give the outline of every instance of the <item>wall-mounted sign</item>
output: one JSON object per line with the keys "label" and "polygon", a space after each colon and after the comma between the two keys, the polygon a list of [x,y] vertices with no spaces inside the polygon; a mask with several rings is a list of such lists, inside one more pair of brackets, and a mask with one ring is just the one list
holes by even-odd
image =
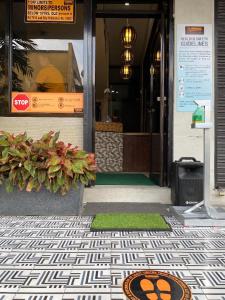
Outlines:
{"label": "wall-mounted sign", "polygon": [[177,29],[177,60],[176,83],[176,97],[177,101],[176,103],[177,111],[184,112],[193,112],[196,108],[195,100],[212,100],[212,28],[211,24],[202,24],[198,25],[192,24],[178,24]]}
{"label": "wall-mounted sign", "polygon": [[22,93],[16,92],[12,92],[11,112],[22,113],[83,113],[83,93],[44,93],[20,92]]}
{"label": "wall-mounted sign", "polygon": [[75,21],[75,1],[73,0],[26,0],[26,7],[25,22],[33,23],[74,23]]}

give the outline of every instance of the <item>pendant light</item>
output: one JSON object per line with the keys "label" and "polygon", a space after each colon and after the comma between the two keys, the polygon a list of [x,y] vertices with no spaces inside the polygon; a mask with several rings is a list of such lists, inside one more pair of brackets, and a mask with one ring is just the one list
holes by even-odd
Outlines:
{"label": "pendant light", "polygon": [[122,28],[121,35],[121,40],[122,44],[124,47],[125,48],[132,48],[133,45],[136,39],[136,32],[134,28],[128,24],[128,20],[127,19],[127,24],[126,26]]}
{"label": "pendant light", "polygon": [[122,52],[121,57],[122,63],[126,65],[132,65],[134,61],[134,55],[131,49],[124,49]]}
{"label": "pendant light", "polygon": [[161,52],[158,50],[155,55],[155,61],[160,62],[161,58]]}
{"label": "pendant light", "polygon": [[120,72],[123,79],[126,80],[130,79],[130,78],[132,74],[132,70],[130,66],[128,65],[124,65],[123,67],[122,65]]}

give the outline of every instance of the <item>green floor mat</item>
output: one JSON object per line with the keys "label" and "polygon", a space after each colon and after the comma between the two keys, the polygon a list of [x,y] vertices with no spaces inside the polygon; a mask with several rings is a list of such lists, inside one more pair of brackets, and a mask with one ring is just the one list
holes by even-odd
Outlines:
{"label": "green floor mat", "polygon": [[155,183],[143,174],[136,174],[116,173],[97,173],[96,180],[96,185],[155,185]]}
{"label": "green floor mat", "polygon": [[91,231],[118,231],[122,230],[133,231],[131,230],[140,231],[144,230],[161,231],[171,231],[171,227],[160,214],[156,213],[111,213],[107,214],[97,214],[94,218],[91,227]]}

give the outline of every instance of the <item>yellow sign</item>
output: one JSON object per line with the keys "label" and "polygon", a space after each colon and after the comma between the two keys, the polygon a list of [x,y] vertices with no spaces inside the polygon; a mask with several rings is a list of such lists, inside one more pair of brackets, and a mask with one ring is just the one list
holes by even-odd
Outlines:
{"label": "yellow sign", "polygon": [[48,93],[16,92],[12,92],[11,112],[22,113],[83,113],[83,93]]}
{"label": "yellow sign", "polygon": [[75,0],[26,0],[26,9],[25,22],[34,23],[32,22],[39,23],[74,23],[75,21]]}

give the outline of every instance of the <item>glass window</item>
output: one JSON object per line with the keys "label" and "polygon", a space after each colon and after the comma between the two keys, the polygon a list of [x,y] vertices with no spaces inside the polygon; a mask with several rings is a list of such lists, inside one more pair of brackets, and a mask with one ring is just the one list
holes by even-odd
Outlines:
{"label": "glass window", "polygon": [[0,0],[0,9],[1,13],[0,22],[0,113],[7,113],[8,111],[8,97],[7,91],[8,93],[7,66],[7,56],[8,58],[7,52],[8,46],[7,48],[6,41],[6,34],[5,32],[7,24],[6,15],[6,1]]}
{"label": "glass window", "polygon": [[[24,99],[28,96],[30,102],[29,108],[18,112],[50,113],[79,112],[73,109],[73,104],[76,99],[76,94],[82,96],[83,92],[83,29],[84,25],[83,8],[83,4],[80,0],[76,5],[76,19],[75,24],[51,23],[25,23],[25,1],[13,0],[13,22],[12,26],[13,36],[13,53],[12,96],[12,100],[22,93],[25,93]],[[17,113],[17,109],[12,102],[12,111]]]}

